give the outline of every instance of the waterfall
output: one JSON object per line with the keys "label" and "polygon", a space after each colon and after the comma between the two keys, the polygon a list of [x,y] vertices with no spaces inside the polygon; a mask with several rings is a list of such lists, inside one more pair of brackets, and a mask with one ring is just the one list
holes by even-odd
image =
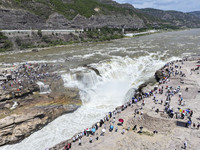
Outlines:
{"label": "waterfall", "polygon": [[40,90],[40,94],[46,94],[51,92],[51,90],[49,86],[50,85],[45,85],[43,82],[39,81],[37,83],[39,86]]}

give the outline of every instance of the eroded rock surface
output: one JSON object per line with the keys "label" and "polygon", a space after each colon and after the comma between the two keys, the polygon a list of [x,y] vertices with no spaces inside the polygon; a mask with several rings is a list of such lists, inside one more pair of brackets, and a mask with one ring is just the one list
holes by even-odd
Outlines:
{"label": "eroded rock surface", "polygon": [[75,88],[65,88],[62,79],[59,75],[54,74],[47,77],[49,78],[44,78],[45,84],[49,85],[50,89],[51,89],[51,93],[44,94],[40,94],[40,90],[39,86],[35,83],[30,84],[22,89],[18,91],[13,87],[7,87],[6,90],[1,89],[0,92],[0,138],[0,145],[11,144],[19,142],[36,131],[40,129],[56,118],[63,114],[75,111],[81,104],[81,101],[79,95],[79,90]]}

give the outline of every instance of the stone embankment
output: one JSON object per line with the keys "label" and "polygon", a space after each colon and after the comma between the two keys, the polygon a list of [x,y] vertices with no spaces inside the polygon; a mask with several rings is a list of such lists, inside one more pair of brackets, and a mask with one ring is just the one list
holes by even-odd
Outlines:
{"label": "stone embankment", "polygon": [[[79,90],[74,88],[65,88],[62,80],[59,74],[51,73],[60,68],[60,66],[48,64],[24,64],[13,68],[5,68],[1,70],[0,93],[0,145],[13,144],[19,142],[36,131],[40,129],[56,118],[63,114],[72,112],[76,110],[81,105],[81,101],[79,97]],[[37,81],[42,82],[49,86],[47,90],[51,90],[51,92],[43,90],[41,95],[41,86],[37,85]],[[5,79],[5,74],[10,74],[8,75]]]}

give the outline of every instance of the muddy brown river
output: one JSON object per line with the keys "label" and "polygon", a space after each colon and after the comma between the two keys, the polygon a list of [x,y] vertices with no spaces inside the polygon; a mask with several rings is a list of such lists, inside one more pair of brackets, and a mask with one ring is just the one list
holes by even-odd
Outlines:
{"label": "muddy brown river", "polygon": [[[58,48],[51,48],[39,51],[40,52],[27,52],[12,54],[0,54],[0,67],[5,67],[5,65],[15,65],[21,63],[54,63],[63,65],[62,69],[58,71],[61,75],[66,87],[77,87],[80,91],[80,95],[83,105],[76,111],[72,113],[64,115],[58,118],[39,131],[36,132],[18,144],[10,145],[1,147],[0,150],[43,150],[71,137],[76,133],[82,131],[86,128],[91,126],[105,116],[110,111],[127,101],[132,97],[134,89],[138,87],[143,82],[154,76],[155,71],[164,65],[166,62],[178,59],[188,55],[200,55],[200,29],[192,29],[183,31],[165,32],[131,38],[126,38],[108,42],[70,45]],[[96,72],[83,66],[85,64],[86,64],[98,70],[100,74],[100,76],[96,74]]]}

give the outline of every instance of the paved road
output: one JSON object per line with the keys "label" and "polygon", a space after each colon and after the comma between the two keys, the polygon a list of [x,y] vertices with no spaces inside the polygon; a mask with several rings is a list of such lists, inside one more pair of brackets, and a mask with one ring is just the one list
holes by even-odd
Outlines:
{"label": "paved road", "polygon": [[[22,32],[26,33],[33,32],[38,32],[38,30],[1,30],[1,32],[6,33],[15,33]],[[85,30],[81,29],[78,29],[74,30],[40,30],[43,32],[82,32]]]}

